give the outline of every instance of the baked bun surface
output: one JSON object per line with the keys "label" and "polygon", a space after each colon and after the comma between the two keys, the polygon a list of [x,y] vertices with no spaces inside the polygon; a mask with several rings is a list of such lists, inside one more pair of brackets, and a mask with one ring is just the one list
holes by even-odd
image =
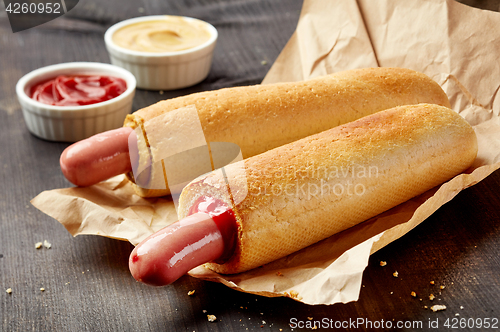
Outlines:
{"label": "baked bun surface", "polygon": [[[399,68],[367,68],[341,72],[301,82],[285,83],[227,88],[219,90],[198,93],[159,102],[127,116],[124,125],[134,128],[140,127],[168,112],[193,105],[196,109],[207,142],[229,142],[237,144],[241,149],[243,158],[247,158],[300,139],[392,107],[422,103],[436,104],[449,107],[449,100],[439,85],[426,75],[409,69]],[[137,193],[145,198],[170,194],[168,190],[147,189],[135,186]],[[148,153],[147,148],[139,153],[147,158]],[[163,177],[163,174],[152,174],[151,178]],[[134,183],[133,175],[128,178]],[[167,140],[169,134],[166,130],[165,135]],[[144,131],[147,143],[147,132]]]}
{"label": "baked bun surface", "polygon": [[472,127],[456,113],[447,107],[428,104],[419,104],[392,108],[299,140],[225,167],[223,172],[218,170],[193,181],[183,191],[180,198],[179,212],[181,218],[187,216],[189,209],[200,196],[212,196],[222,200],[231,206],[236,216],[239,230],[237,247],[232,257],[223,264],[207,263],[207,267],[219,273],[232,274],[252,269],[292,253],[379,214],[446,181],[467,169],[475,160],[477,152],[477,140]]}

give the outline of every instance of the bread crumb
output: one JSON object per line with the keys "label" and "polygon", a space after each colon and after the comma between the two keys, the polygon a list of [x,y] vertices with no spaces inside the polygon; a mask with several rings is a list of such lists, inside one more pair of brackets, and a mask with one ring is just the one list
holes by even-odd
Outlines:
{"label": "bread crumb", "polygon": [[206,310],[202,310],[203,313],[206,313],[208,311]]}
{"label": "bread crumb", "polygon": [[195,294],[195,290],[191,290],[190,292],[189,290],[187,294],[190,296],[191,296]]}
{"label": "bread crumb", "polygon": [[396,270],[393,274],[393,276],[397,278],[398,277],[398,273]]}
{"label": "bread crumb", "polygon": [[159,92],[160,95],[163,95],[164,93],[163,89],[162,91],[161,89]]}
{"label": "bread crumb", "polygon": [[387,262],[385,261],[380,261],[380,266],[382,266],[382,267],[387,265]]}
{"label": "bread crumb", "polygon": [[446,287],[443,285],[441,285],[440,288],[442,290]]}
{"label": "bread crumb", "polygon": [[12,288],[8,288],[7,290],[6,288],[6,293],[9,294],[13,293],[12,292]]}
{"label": "bread crumb", "polygon": [[307,317],[308,320],[313,320],[313,317]]}
{"label": "bread crumb", "polygon": [[430,281],[430,284],[433,285],[436,283],[434,281]]}
{"label": "bread crumb", "polygon": [[50,243],[46,240],[44,240],[43,245],[45,248],[50,249],[51,247],[51,243]]}
{"label": "bread crumb", "polygon": [[43,288],[40,288],[40,291],[43,292],[45,291],[45,288],[41,287]]}
{"label": "bread crumb", "polygon": [[315,325],[310,329],[315,330],[317,329],[317,326]]}
{"label": "bread crumb", "polygon": [[299,297],[299,295],[297,291],[292,290],[288,293],[289,292],[284,292],[283,295],[287,297],[299,300],[303,299],[301,298],[303,297]]}
{"label": "bread crumb", "polygon": [[435,298],[436,297],[432,294],[431,295],[430,293],[429,298],[432,302]]}
{"label": "bread crumb", "polygon": [[465,308],[463,306],[459,306],[461,307],[459,308],[463,310]]}
{"label": "bread crumb", "polygon": [[460,316],[460,314],[458,313],[456,313],[455,316]]}
{"label": "bread crumb", "polygon": [[216,316],[214,315],[207,315],[207,318],[209,322],[214,322],[216,320]]}
{"label": "bread crumb", "polygon": [[445,310],[446,308],[446,306],[444,305],[435,305],[431,307],[431,309],[433,312],[442,311],[440,310]]}
{"label": "bread crumb", "polygon": [[416,297],[417,296],[416,292],[412,291],[411,294],[412,297]]}
{"label": "bread crumb", "polygon": [[424,309],[428,309],[428,306],[426,305],[425,304]]}
{"label": "bread crumb", "polygon": [[301,297],[300,297],[298,292],[293,290],[291,290],[288,296],[295,299],[300,300],[303,298]]}
{"label": "bread crumb", "polygon": [[38,249],[42,248],[43,244],[42,242],[38,242],[36,243],[35,244],[35,248]]}
{"label": "bread crumb", "polygon": [[267,65],[267,61],[266,60],[262,60],[264,61],[261,61],[261,65]]}

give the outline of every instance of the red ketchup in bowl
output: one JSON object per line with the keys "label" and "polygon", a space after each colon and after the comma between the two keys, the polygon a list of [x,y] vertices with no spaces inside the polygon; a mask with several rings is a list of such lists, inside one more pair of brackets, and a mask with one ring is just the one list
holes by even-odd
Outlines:
{"label": "red ketchup in bowl", "polygon": [[88,75],[66,76],[62,75],[39,83],[31,88],[31,98],[37,101],[48,105],[59,106],[80,106],[94,104],[106,101],[114,98],[120,95],[126,91],[127,87],[125,80],[120,78],[102,75]]}

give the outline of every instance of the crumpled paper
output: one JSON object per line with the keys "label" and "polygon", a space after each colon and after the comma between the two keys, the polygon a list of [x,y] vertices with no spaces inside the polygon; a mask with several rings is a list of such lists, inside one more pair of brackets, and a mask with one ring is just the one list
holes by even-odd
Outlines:
{"label": "crumpled paper", "polygon": [[[358,299],[363,271],[367,265],[370,254],[407,233],[464,189],[478,183],[500,167],[500,69],[497,58],[500,47],[500,13],[474,9],[450,0],[360,0],[324,1],[306,0],[295,32],[262,83],[296,81],[354,68],[371,67],[406,67],[425,73],[439,83],[448,96],[453,108],[473,126],[478,137],[479,150],[477,158],[471,169],[444,184],[363,223],[293,254],[262,267],[236,275],[219,275],[200,266],[188,273],[197,278],[220,282],[237,290],[271,297],[287,296],[307,304],[329,304],[354,301]],[[127,180],[120,176],[88,188],[68,188],[43,192],[31,201],[34,206],[61,222],[72,235],[95,234],[129,241],[135,244],[152,233],[177,220],[174,205],[169,197],[146,199],[136,196]]]}

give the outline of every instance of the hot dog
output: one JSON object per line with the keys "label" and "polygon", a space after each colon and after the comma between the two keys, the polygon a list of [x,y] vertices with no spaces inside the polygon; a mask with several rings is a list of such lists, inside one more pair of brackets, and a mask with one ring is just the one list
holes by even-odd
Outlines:
{"label": "hot dog", "polygon": [[65,149],[61,155],[60,160],[60,167],[65,177],[74,184],[80,186],[89,186],[123,173],[131,172],[132,168],[130,159],[128,139],[133,130],[127,127],[117,129],[98,134],[74,144]]}
{"label": "hot dog", "polygon": [[172,283],[193,267],[217,259],[224,251],[222,236],[216,225],[208,214],[197,213],[190,216],[165,228],[149,237],[147,241],[135,249],[130,259],[130,270],[137,280],[152,285],[159,286]]}
{"label": "hot dog", "polygon": [[217,261],[222,262],[228,259],[236,244],[237,224],[232,211],[222,201],[197,205],[189,216],[163,229],[152,235],[133,251],[130,257],[130,270],[137,280],[152,285],[159,286],[172,283],[192,268],[210,261]]}
{"label": "hot dog", "polygon": [[[474,131],[468,123],[452,110],[438,105],[420,104],[389,109],[280,147],[225,167],[195,180],[185,187],[180,197],[179,214],[181,218],[197,215],[205,223],[211,211],[231,211],[224,219],[223,225],[237,224],[236,242],[232,247],[223,232],[216,242],[223,248],[223,259],[214,252],[206,266],[219,273],[230,274],[243,272],[278,259],[355,225],[393,207],[438,185],[467,169],[474,162],[477,152],[477,141]],[[158,241],[154,235],[135,247],[129,262],[130,270],[136,279],[144,281],[144,276],[156,275],[155,284],[168,284],[173,280],[162,276],[169,275],[180,276],[201,261],[197,259],[181,268],[170,266],[162,259],[173,255],[159,243],[174,242],[182,248],[193,246],[197,238],[187,234],[181,239],[172,233]]]}
{"label": "hot dog", "polygon": [[[277,147],[382,110],[397,106],[421,103],[431,103],[449,107],[449,102],[445,94],[436,82],[425,75],[408,69],[398,68],[368,68],[342,72],[301,82],[228,88],[219,90],[199,93],[163,101],[135,112],[126,118],[124,126],[132,128],[142,128],[145,123],[171,111],[194,105],[198,113],[199,119],[207,142],[231,142],[237,144],[241,150],[244,159]],[[87,177],[91,178],[84,185],[103,179],[104,176],[86,176],[93,170],[81,166],[70,158],[61,158],[61,166],[66,169],[70,182],[72,178]],[[129,172],[128,176],[138,194],[144,197],[160,196],[169,194],[169,189],[147,189],[135,185],[134,175]],[[94,152],[91,146],[79,147],[85,165],[97,165],[102,162],[99,153]],[[115,173],[131,167],[120,163],[126,162],[114,158]],[[149,159],[148,145],[139,149],[139,155]],[[120,151],[126,150],[125,142],[121,140]]]}

